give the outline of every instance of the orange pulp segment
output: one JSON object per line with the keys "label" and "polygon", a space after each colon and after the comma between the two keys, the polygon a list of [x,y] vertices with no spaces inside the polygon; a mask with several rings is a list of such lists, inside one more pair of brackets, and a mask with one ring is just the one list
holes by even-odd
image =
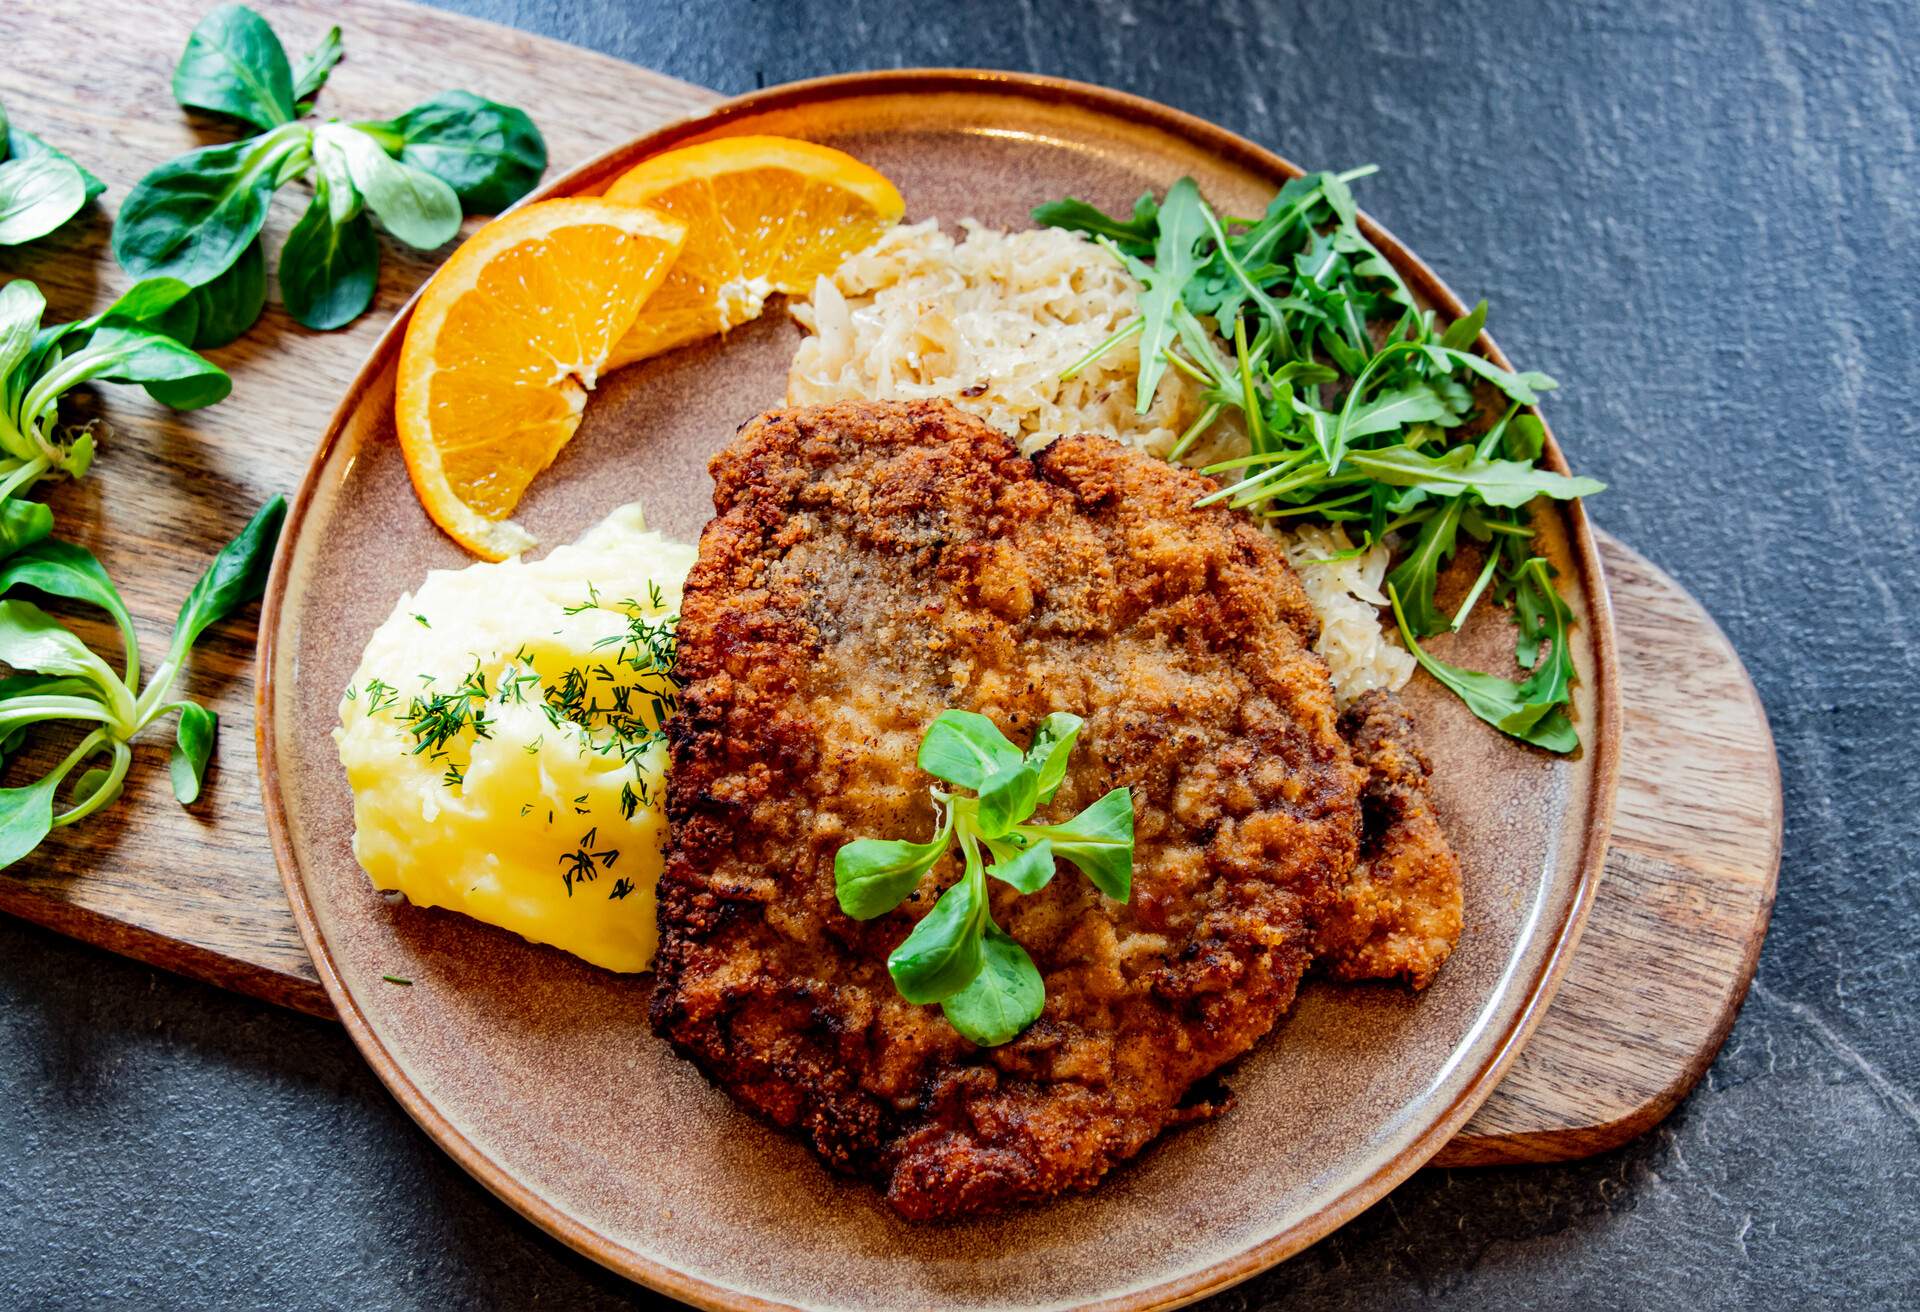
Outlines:
{"label": "orange pulp segment", "polygon": [[605,193],[608,200],[651,207],[685,222],[689,235],[666,280],[613,351],[608,367],[617,367],[731,328],[757,317],[772,292],[802,293],[901,218],[905,205],[897,189],[881,174],[843,152],[809,142],[772,136],[719,138],[652,157],[621,176]]}
{"label": "orange pulp segment", "polygon": [[470,551],[495,561],[533,545],[534,539],[509,518],[534,477],[551,463],[579,425],[587,393],[682,248],[684,224],[650,209],[593,198],[540,201],[497,218],[460,246],[430,281],[415,307],[403,344],[395,392],[398,437],[418,498],[435,522]]}

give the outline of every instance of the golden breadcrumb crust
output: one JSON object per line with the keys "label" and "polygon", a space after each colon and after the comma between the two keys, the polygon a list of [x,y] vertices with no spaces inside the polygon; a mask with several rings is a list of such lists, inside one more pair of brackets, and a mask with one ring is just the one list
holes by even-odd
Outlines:
{"label": "golden breadcrumb crust", "polygon": [[1316,964],[1332,977],[1345,980],[1403,978],[1415,988],[1425,988],[1450,954],[1463,927],[1460,865],[1441,827],[1429,795],[1431,766],[1410,715],[1392,695],[1376,690],[1362,696],[1343,714],[1341,728],[1368,780],[1363,790],[1363,837],[1361,858],[1333,908],[1317,922],[1315,940]]}
{"label": "golden breadcrumb crust", "polygon": [[[661,936],[653,1026],[751,1109],[806,1135],[829,1164],[880,1181],[893,1207],[913,1219],[961,1215],[1090,1186],[1168,1126],[1224,1105],[1205,1077],[1251,1048],[1285,1011],[1312,956],[1313,924],[1335,911],[1360,852],[1362,775],[1342,738],[1324,664],[1308,650],[1315,619],[1298,581],[1270,542],[1235,513],[1191,508],[1211,482],[1098,437],[1068,437],[1028,460],[994,429],[944,403],[848,403],[765,414],[712,460],[716,509],[687,585],[679,631],[682,709],[671,722],[670,849],[659,892]],[[957,1035],[936,1007],[907,1004],[893,988],[884,960],[960,871],[949,855],[897,911],[860,923],[838,909],[833,854],[855,836],[926,838],[935,816],[915,755],[926,723],[948,706],[986,713],[1018,744],[1048,712],[1071,711],[1087,720],[1067,778],[1043,817],[1067,818],[1117,785],[1133,789],[1137,838],[1132,899],[1117,905],[1069,866],[1032,896],[993,884],[993,915],[1031,954],[1047,982],[1044,1015],[1009,1045],[981,1050]]]}

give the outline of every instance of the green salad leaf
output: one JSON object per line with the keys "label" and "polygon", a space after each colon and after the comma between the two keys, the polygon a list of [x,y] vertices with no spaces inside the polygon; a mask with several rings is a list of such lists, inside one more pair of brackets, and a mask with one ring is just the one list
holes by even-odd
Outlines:
{"label": "green salad leaf", "polygon": [[106,190],[105,183],[68,156],[36,136],[22,129],[10,119],[4,105],[0,105],[0,162],[26,161],[41,157],[49,157],[72,166],[82,179],[85,201],[91,201]]}
{"label": "green salad leaf", "polygon": [[404,164],[436,176],[452,186],[468,212],[492,213],[504,209],[532,189],[545,170],[548,156],[545,142],[525,112],[463,91],[448,91],[420,104],[393,120],[354,124]]}
{"label": "green salad leaf", "polygon": [[178,280],[162,279],[137,284],[104,312],[77,322],[43,327],[44,298],[33,284],[21,278],[0,289],[0,505],[40,479],[56,474],[83,477],[94,455],[93,430],[68,430],[59,423],[59,402],[68,391],[87,382],[137,383],[161,403],[177,409],[194,409],[218,402],[232,390],[227,374],[153,325],[171,312],[189,289]]}
{"label": "green salad leaf", "polygon": [[[265,303],[267,256],[260,239],[275,193],[299,181],[308,182],[313,193],[278,254],[277,272],[284,302],[296,321],[320,331],[342,327],[367,310],[377,287],[380,256],[374,221],[408,246],[433,250],[456,237],[464,214],[496,212],[534,187],[548,164],[545,142],[525,112],[463,91],[445,92],[393,119],[352,125],[305,120],[345,49],[337,26],[295,65],[269,23],[243,4],[215,9],[194,29],[175,71],[174,94],[182,106],[216,112],[258,129],[258,135],[189,152],[152,170],[137,184],[115,219],[114,256],[136,278],[177,278],[192,289],[162,326],[187,346],[210,347],[228,343],[256,322]],[[5,224],[4,169],[0,163],[0,226]]]}
{"label": "green salad leaf", "polygon": [[263,228],[281,166],[310,152],[311,130],[292,122],[254,139],[199,148],[154,169],[135,185],[116,218],[112,240],[115,259],[134,277],[167,276],[197,286],[213,281],[237,261]]}
{"label": "green salad leaf", "polygon": [[13,125],[4,106],[0,104],[0,246],[21,245],[51,234],[75,215],[86,203],[105,190],[104,183],[63,153]]}
{"label": "green salad leaf", "polygon": [[177,801],[183,806],[190,805],[197,800],[203,787],[205,773],[216,739],[217,715],[196,702],[185,702],[180,705],[176,729],[176,741],[169,760],[170,781]]}
{"label": "green salad leaf", "polygon": [[175,98],[181,105],[236,117],[266,132],[293,120],[295,96],[293,78],[286,51],[270,26],[253,9],[230,3],[211,11],[194,29],[174,73],[172,87]]}
{"label": "green salad leaf", "polygon": [[976,793],[970,797],[933,791],[942,816],[938,832],[927,843],[862,837],[839,847],[833,867],[840,909],[855,919],[874,920],[913,898],[957,843],[962,869],[889,956],[888,969],[901,996],[916,1004],[939,1003],[956,1032],[982,1047],[1009,1042],[1037,1018],[1044,1005],[1044,982],[1027,952],[992,919],[989,876],[1025,895],[1042,889],[1056,875],[1056,855],[1079,867],[1102,893],[1124,903],[1131,894],[1133,815],[1129,789],[1115,788],[1078,815],[1055,826],[1023,823],[1061,787],[1083,720],[1058,711],[1042,720],[1023,754],[984,714],[947,709],[930,723],[919,746],[918,763],[928,774]]}
{"label": "green salad leaf", "polygon": [[387,231],[408,245],[431,250],[451,240],[458,232],[463,214],[459,196],[449,184],[424,169],[413,167],[389,156],[373,138],[350,127],[329,123],[317,129],[318,138],[341,152],[349,181]]}
{"label": "green salad leaf", "polygon": [[[1035,221],[1077,231],[1107,246],[1140,281],[1139,315],[1066,372],[1077,372],[1130,336],[1140,337],[1137,404],[1144,414],[1169,368],[1196,384],[1201,411],[1173,445],[1168,459],[1180,460],[1218,426],[1229,422],[1245,435],[1246,453],[1204,467],[1223,484],[1197,504],[1223,503],[1278,525],[1306,519],[1352,528],[1363,536],[1355,555],[1385,542],[1396,556],[1389,575],[1397,622],[1421,666],[1501,731],[1551,751],[1575,750],[1566,610],[1533,555],[1531,509],[1537,502],[1592,496],[1605,485],[1541,466],[1546,430],[1532,407],[1557,383],[1544,373],[1511,369],[1479,352],[1488,312],[1484,301],[1449,325],[1438,324],[1363,228],[1349,184],[1376,171],[1369,167],[1339,173],[1317,172],[1287,181],[1257,220],[1234,220],[1216,215],[1189,178],[1175,182],[1160,202],[1143,196],[1129,217],[1109,216],[1073,198],[1035,208]],[[1523,669],[1550,668],[1557,675],[1516,683],[1447,666],[1418,648],[1416,639],[1459,628],[1485,596],[1512,607],[1519,633],[1515,662]],[[1485,554],[1476,581],[1451,616],[1438,605],[1439,578],[1465,540]],[[1082,853],[1089,878],[1115,880],[1094,854]],[[1073,843],[1054,839],[1055,854],[1074,860]]]}
{"label": "green salad leaf", "polygon": [[1045,983],[1026,949],[989,920],[984,927],[981,942],[981,964],[969,983],[940,1000],[943,1013],[956,1030],[982,1046],[999,1046],[1018,1036],[1038,1016],[1044,1005]]}
{"label": "green salad leaf", "polygon": [[312,329],[327,330],[342,327],[359,316],[370,304],[378,287],[379,249],[373,226],[349,174],[344,153],[329,141],[317,140],[315,150],[314,195],[308,207],[289,234],[282,251],[279,275],[283,302],[294,319]]}
{"label": "green salad leaf", "polygon": [[[150,724],[170,713],[179,715],[169,769],[176,798],[184,805],[199,797],[215,741],[217,718],[192,700],[170,700],[193,644],[205,630],[259,595],[285,513],[285,498],[274,497],[210,565],[184,602],[166,660],[142,684],[138,641],[123,601],[95,557],[79,546],[46,539],[0,563],[0,595],[22,587],[104,608],[121,628],[126,673],[119,677],[85,642],[33,602],[10,596],[0,602],[0,660],[22,673],[0,681],[0,731],[9,755],[18,750],[28,734],[63,722],[80,724],[87,732],[67,756],[30,785],[0,790],[0,869],[26,856],[54,828],[77,822],[119,797],[132,761],[130,742]],[[107,760],[80,773],[67,810],[56,811],[60,786],[77,768],[103,757]]]}
{"label": "green salad leaf", "polygon": [[70,161],[48,154],[0,162],[0,246],[22,245],[54,232],[86,204],[86,185],[78,169]]}
{"label": "green salad leaf", "polygon": [[333,26],[325,35],[319,45],[305,55],[293,71],[293,92],[296,112],[303,114],[311,111],[313,99],[324,86],[332,70],[345,55],[341,27]]}
{"label": "green salad leaf", "polygon": [[1022,764],[1022,755],[989,718],[973,712],[950,710],[941,713],[925,732],[917,757],[918,768],[936,777],[964,788],[979,790],[990,776]]}

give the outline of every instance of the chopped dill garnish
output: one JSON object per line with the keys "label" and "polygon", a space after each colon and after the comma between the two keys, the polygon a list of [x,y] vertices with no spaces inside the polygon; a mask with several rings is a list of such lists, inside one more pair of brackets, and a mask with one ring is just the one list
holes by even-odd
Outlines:
{"label": "chopped dill garnish", "polygon": [[476,739],[491,737],[492,721],[486,716],[485,707],[489,696],[484,673],[477,658],[474,667],[453,692],[413,697],[404,718],[404,728],[415,738],[414,755],[424,752],[440,753],[446,744],[469,730]]}
{"label": "chopped dill garnish", "polygon": [[387,684],[376,677],[368,681],[365,689],[368,699],[366,710],[369,715],[375,714],[396,704],[398,696],[398,689]]}
{"label": "chopped dill garnish", "polygon": [[410,979],[390,974],[384,974],[381,978],[386,982],[394,985],[411,987],[414,982]]}
{"label": "chopped dill garnish", "polygon": [[635,891],[635,885],[631,880],[625,877],[618,877],[614,883],[609,894],[609,900],[622,900]]}
{"label": "chopped dill garnish", "polygon": [[558,858],[564,869],[563,878],[569,898],[576,881],[592,882],[601,868],[610,869],[619,855],[618,850],[593,850],[597,839],[597,825],[583,835],[576,850]]}
{"label": "chopped dill garnish", "polygon": [[539,685],[539,675],[530,669],[520,670],[514,666],[510,666],[501,674],[497,699],[499,705],[516,704],[525,704],[525,689],[530,685]]}
{"label": "chopped dill garnish", "polygon": [[431,626],[426,616],[420,613],[415,613],[412,617],[421,627],[430,629]]}

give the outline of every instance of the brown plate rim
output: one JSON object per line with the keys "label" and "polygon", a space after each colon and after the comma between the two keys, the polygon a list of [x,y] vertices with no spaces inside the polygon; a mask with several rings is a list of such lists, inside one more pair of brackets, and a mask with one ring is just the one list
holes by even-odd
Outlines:
{"label": "brown plate rim", "polygon": [[[382,333],[338,405],[291,504],[263,601],[256,669],[256,744],[268,831],[295,921],[328,996],[363,1057],[407,1112],[437,1144],[495,1195],[557,1240],[628,1278],[700,1308],[764,1312],[789,1307],[707,1282],[637,1253],[567,1216],[488,1157],[434,1106],[388,1052],[339,975],[298,872],[285,811],[275,746],[275,675],[293,545],[299,539],[325,466],[361,396],[398,349],[418,292]],[[1097,1312],[1141,1312],[1189,1303],[1259,1273],[1314,1243],[1384,1196],[1443,1146],[1496,1087],[1547,1008],[1576,947],[1602,872],[1617,788],[1620,745],[1620,713],[1614,622],[1600,556],[1583,506],[1577,501],[1563,504],[1570,541],[1579,561],[1596,661],[1593,676],[1595,723],[1588,748],[1595,756],[1575,902],[1528,987],[1527,1001],[1475,1076],[1412,1142],[1322,1209],[1272,1237],[1197,1271],[1087,1306]],[[613,148],[561,175],[519,203],[587,192],[633,162],[741,117],[823,101],[893,93],[976,92],[1068,104],[1160,130],[1212,154],[1281,180],[1304,172],[1291,161],[1211,122],[1142,97],[1066,79],[1010,71],[928,68],[842,74],[785,84],[731,99]],[[1466,306],[1437,275],[1385,229],[1363,214],[1360,220],[1369,237],[1434,306],[1454,318],[1466,314]],[[1549,428],[1545,459],[1561,473],[1569,468]],[[1493,361],[1511,364],[1485,332],[1477,344]]]}

